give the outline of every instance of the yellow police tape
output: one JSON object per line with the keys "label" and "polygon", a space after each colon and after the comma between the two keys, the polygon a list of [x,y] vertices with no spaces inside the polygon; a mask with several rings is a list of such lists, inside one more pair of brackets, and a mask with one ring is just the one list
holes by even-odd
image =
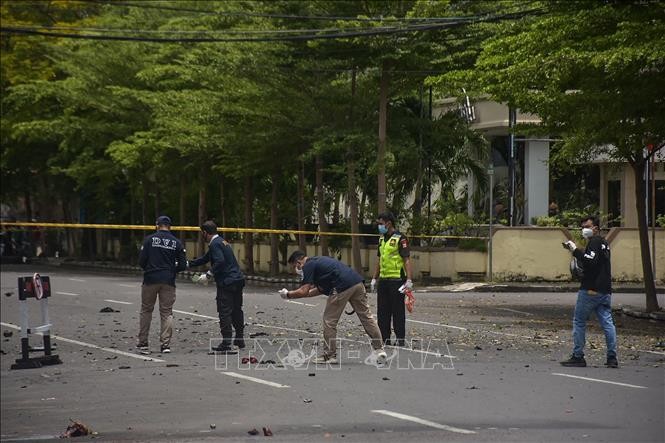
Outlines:
{"label": "yellow police tape", "polygon": [[[33,222],[0,222],[0,225],[4,231],[6,227],[30,227],[43,229],[48,228],[92,229],[138,230],[148,231],[156,229],[154,225],[126,225],[104,224],[87,224],[65,223]],[[353,236],[376,237],[380,234],[352,233],[329,232],[296,230],[285,230],[250,228],[239,228],[219,227],[217,231],[226,232],[251,233],[266,234],[297,234],[335,236]],[[482,239],[487,240],[487,237],[469,236],[435,235],[415,235],[409,234],[408,238],[442,238],[465,239]],[[172,226],[170,230],[177,231],[192,231],[196,232],[200,231],[200,227],[192,226]]]}

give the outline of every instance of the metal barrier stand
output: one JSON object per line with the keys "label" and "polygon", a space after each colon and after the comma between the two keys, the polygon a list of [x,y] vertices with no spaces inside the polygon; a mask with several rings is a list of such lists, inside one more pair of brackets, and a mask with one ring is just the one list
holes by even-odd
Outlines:
{"label": "metal barrier stand", "polygon": [[[21,317],[21,328],[20,332],[21,344],[21,358],[11,365],[11,369],[20,369],[39,368],[45,365],[53,365],[62,363],[58,355],[52,354],[50,331],[52,325],[49,323],[48,306],[48,299],[51,294],[50,281],[48,276],[40,277],[38,273],[31,277],[18,277],[20,313]],[[40,303],[42,325],[30,329],[29,324],[27,298],[36,298]],[[43,335],[43,348],[30,348],[29,343],[29,334],[33,332],[41,332]],[[30,357],[30,352],[40,352],[43,351],[45,355],[37,357]]]}

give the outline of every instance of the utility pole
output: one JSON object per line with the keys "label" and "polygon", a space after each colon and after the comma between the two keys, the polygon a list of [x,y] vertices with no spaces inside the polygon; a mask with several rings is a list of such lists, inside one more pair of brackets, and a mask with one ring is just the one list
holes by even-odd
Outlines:
{"label": "utility pole", "polygon": [[510,132],[509,139],[510,162],[509,166],[510,172],[510,194],[509,217],[509,225],[514,227],[515,221],[515,210],[516,178],[516,164],[515,139],[514,128],[516,124],[516,109],[510,106],[509,111],[509,128]]}

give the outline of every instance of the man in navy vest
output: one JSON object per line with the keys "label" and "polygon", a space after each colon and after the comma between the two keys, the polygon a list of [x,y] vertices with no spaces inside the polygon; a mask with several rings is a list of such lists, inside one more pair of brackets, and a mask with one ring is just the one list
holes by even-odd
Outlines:
{"label": "man in navy vest", "polygon": [[144,271],[141,295],[140,325],[137,347],[142,354],[150,354],[148,342],[150,325],[153,311],[158,296],[161,322],[160,340],[162,353],[169,353],[173,327],[173,314],[172,310],[176,297],[175,279],[176,273],[184,270],[187,265],[185,251],[180,241],[170,232],[171,220],[168,216],[159,216],[156,221],[157,232],[145,237],[140,253],[139,264]]}

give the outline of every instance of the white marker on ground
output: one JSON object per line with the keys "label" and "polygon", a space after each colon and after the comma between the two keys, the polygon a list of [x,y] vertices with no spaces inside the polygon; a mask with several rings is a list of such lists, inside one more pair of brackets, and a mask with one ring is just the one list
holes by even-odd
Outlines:
{"label": "white marker on ground", "polygon": [[265,380],[258,378],[245,375],[233,372],[222,371],[223,374],[236,378],[238,378],[258,383],[266,385],[277,388],[288,388],[291,386],[277,383]]}
{"label": "white marker on ground", "polygon": [[122,304],[126,305],[130,305],[134,304],[132,302],[128,302],[115,300],[109,299],[105,299],[104,301],[112,303]]}
{"label": "white marker on ground", "polygon": [[471,430],[449,426],[450,425],[441,424],[427,420],[422,419],[417,417],[386,410],[371,410],[371,412],[388,416],[420,424],[434,428],[448,431],[461,434],[476,434],[476,432]]}
{"label": "white marker on ground", "polygon": [[118,283],[117,285],[119,286],[132,288],[136,288],[140,287],[138,285],[134,285]]}
{"label": "white marker on ground", "polygon": [[68,278],[68,280],[72,281],[81,282],[85,282],[86,280],[74,278]]}
{"label": "white marker on ground", "polygon": [[76,293],[64,292],[56,291],[55,294],[62,295],[77,296],[81,295]]}
{"label": "white marker on ground", "polygon": [[[124,356],[135,358],[146,361],[165,362],[165,360],[118,350],[116,349],[99,346],[91,343],[88,343],[51,334],[50,337],[53,339],[60,341],[100,350]],[[16,325],[10,323],[0,322],[0,325],[18,330],[20,330],[20,327]]]}
{"label": "white marker on ground", "polygon": [[551,373],[554,375],[572,378],[609,384],[634,388],[647,389],[647,387],[638,385],[634,385],[625,383],[616,382],[605,380],[579,376],[561,373]]}

